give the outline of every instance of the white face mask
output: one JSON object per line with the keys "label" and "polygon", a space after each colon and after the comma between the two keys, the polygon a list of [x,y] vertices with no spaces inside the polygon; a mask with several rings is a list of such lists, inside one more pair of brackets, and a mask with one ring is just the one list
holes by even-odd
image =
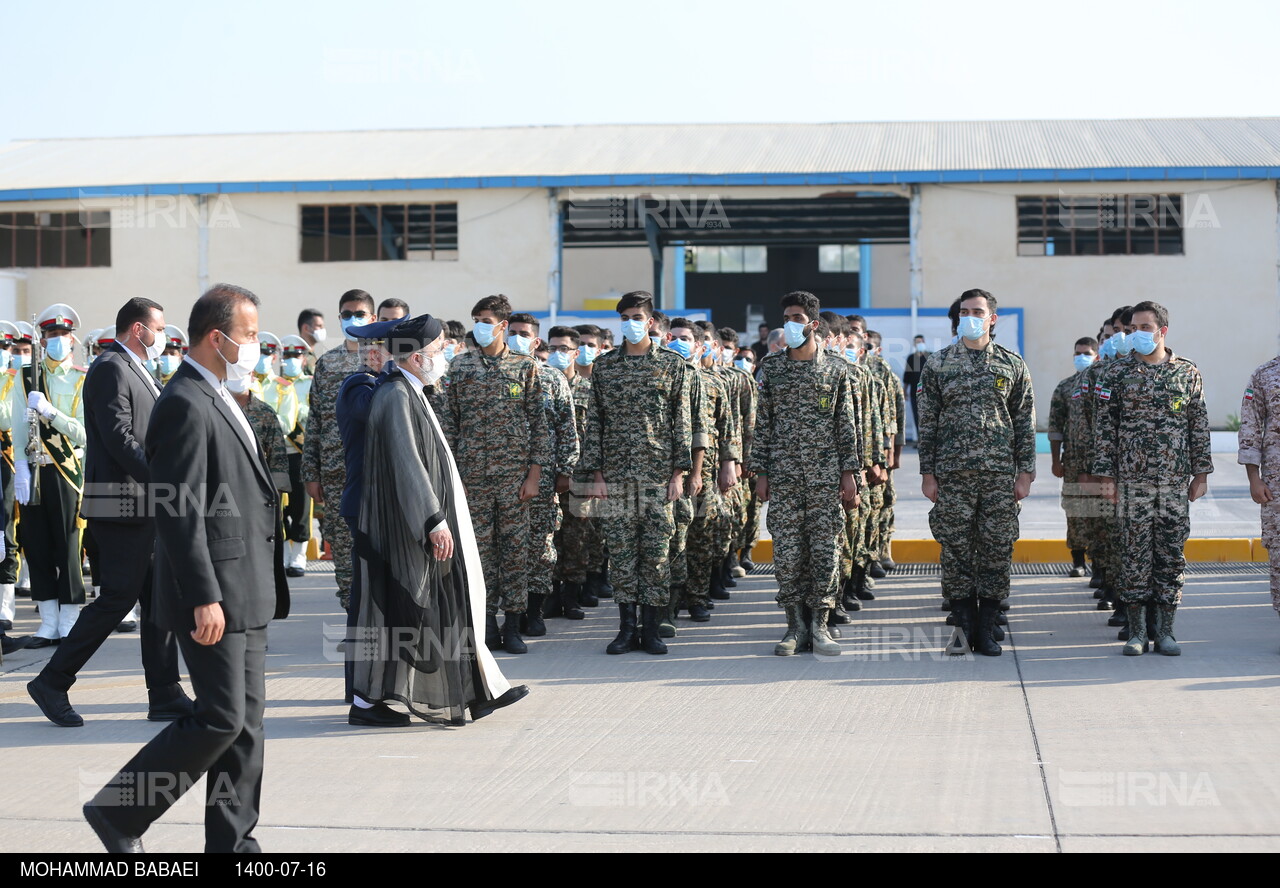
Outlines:
{"label": "white face mask", "polygon": [[153,361],[158,359],[163,353],[167,343],[164,334],[151,330],[153,337],[153,341],[151,345],[144,346],[145,352],[145,360]]}
{"label": "white face mask", "polygon": [[311,336],[316,343],[321,343],[325,341],[327,336],[327,328],[319,328],[317,329],[313,329]]}
{"label": "white face mask", "polygon": [[260,357],[260,344],[255,342],[240,344],[219,330],[219,334],[238,347],[238,358],[234,363],[226,359],[219,348],[218,353],[226,365],[227,381],[246,379],[253,371]]}
{"label": "white face mask", "polygon": [[224,384],[227,391],[236,394],[242,394],[248,391],[250,379],[247,376],[234,379],[229,376]]}
{"label": "white face mask", "polygon": [[430,363],[427,368],[427,384],[432,384],[441,378],[447,373],[449,365],[443,354],[437,354],[432,358]]}

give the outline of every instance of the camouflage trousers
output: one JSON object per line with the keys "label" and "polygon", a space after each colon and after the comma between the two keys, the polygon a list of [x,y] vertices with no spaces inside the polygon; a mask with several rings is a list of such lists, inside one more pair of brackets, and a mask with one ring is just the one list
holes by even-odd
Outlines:
{"label": "camouflage trousers", "polygon": [[775,574],[779,587],[777,602],[784,607],[802,604],[812,607],[834,608],[838,591],[838,559],[844,520],[838,484],[830,483],[771,483],[768,518],[768,524],[773,540]]}
{"label": "camouflage trousers", "polygon": [[703,491],[695,505],[695,515],[689,528],[686,558],[687,566],[687,602],[705,604],[709,601],[710,583],[713,572],[719,568],[730,547],[732,532],[731,516],[728,504],[713,480],[709,481],[704,480]]}
{"label": "camouflage trousers", "polygon": [[[1280,501],[1274,501],[1270,504],[1261,506],[1261,536],[1263,544],[1268,550],[1271,569],[1270,580],[1270,589],[1273,608],[1280,612]],[[1276,484],[1274,479],[1265,479],[1273,491],[1280,490],[1280,484]]]}
{"label": "camouflage trousers", "polygon": [[[587,572],[601,571],[603,558],[600,550],[598,522],[591,517],[591,500],[572,491],[559,496],[562,515],[561,523],[554,536],[554,544],[557,552],[556,577],[562,581],[581,584],[585,582]],[[597,560],[592,560],[593,543],[599,556]]]}
{"label": "camouflage trousers", "polygon": [[897,470],[890,470],[887,481],[884,486],[883,501],[878,524],[878,537],[876,550],[872,553],[874,557],[882,559],[891,555],[891,545],[895,526],[894,509],[896,501],[896,492],[894,478]]}
{"label": "camouflage trousers", "polygon": [[1076,480],[1081,472],[1081,467],[1064,463],[1064,477],[1062,482],[1060,503],[1066,518],[1066,542],[1068,549],[1074,551],[1091,550],[1094,536],[1098,532],[1091,522],[1098,520],[1094,517],[1100,503],[1106,504],[1100,497],[1089,495]]}
{"label": "camouflage trousers", "polygon": [[328,542],[333,560],[338,599],[345,605],[350,595],[353,573],[353,542],[347,523],[338,513],[346,479],[344,469],[341,473],[333,472],[322,473],[320,481],[324,501],[324,512],[319,519],[320,533],[323,540]]}
{"label": "camouflage trousers", "polygon": [[508,613],[524,613],[527,609],[531,566],[538,553],[532,532],[533,502],[519,502],[519,491],[525,477],[524,471],[517,469],[492,471],[480,477],[463,478],[487,593],[487,614],[492,615],[501,610]]}
{"label": "camouflage trousers", "polygon": [[1119,505],[1117,509],[1118,536],[1116,552],[1120,554],[1119,582],[1114,585],[1121,601],[1134,604],[1152,601],[1164,605],[1178,606],[1184,583],[1185,561],[1184,547],[1190,534],[1189,503],[1187,497],[1188,479],[1147,483],[1119,482]]}
{"label": "camouflage trousers", "polygon": [[749,551],[758,538],[759,531],[761,504],[755,490],[755,478],[748,479],[744,478],[744,482],[747,486],[746,507],[743,531],[738,547]]}
{"label": "camouflage trousers", "polygon": [[674,530],[669,548],[670,586],[688,587],[687,549],[689,532],[694,518],[693,499],[688,496],[683,496],[672,504],[673,510]]}
{"label": "camouflage trousers", "polygon": [[739,479],[729,491],[721,495],[725,502],[728,513],[726,517],[726,531],[728,535],[726,542],[726,548],[736,550],[743,548],[746,544],[742,541],[746,530],[747,505],[749,497],[749,492],[746,488],[744,479]]}
{"label": "camouflage trousers", "polygon": [[608,550],[611,583],[614,587],[614,598],[620,604],[636,604],[663,607],[668,605],[670,592],[670,548],[675,529],[673,504],[666,501],[666,483],[642,484],[638,482],[613,482],[608,485],[608,499],[595,503],[603,528],[604,540]]}
{"label": "camouflage trousers", "polygon": [[1019,504],[1014,500],[1014,475],[970,471],[938,475],[938,499],[928,514],[931,531],[941,548],[942,594],[948,600],[975,597],[1002,600],[1009,596],[1010,565],[1014,544],[1019,536]]}
{"label": "camouflage trousers", "polygon": [[561,525],[561,509],[558,496],[555,491],[555,474],[549,472],[543,475],[538,497],[529,503],[530,517],[530,534],[533,553],[537,555],[537,562],[529,579],[529,594],[541,594],[545,598],[551,596],[553,579],[556,571],[558,556],[555,539]]}
{"label": "camouflage trousers", "polygon": [[[865,518],[866,505],[861,505],[857,508],[843,510],[843,532],[840,537],[840,546],[839,579],[842,584],[851,576],[855,565],[860,566],[865,565],[868,559],[865,547]],[[868,495],[868,491],[865,487],[860,494],[864,501]]]}
{"label": "camouflage trousers", "polygon": [[860,511],[862,520],[862,546],[865,557],[864,563],[868,563],[879,554],[881,543],[881,518],[884,507],[886,491],[886,484],[882,483],[874,486],[868,486],[863,493],[863,507]]}

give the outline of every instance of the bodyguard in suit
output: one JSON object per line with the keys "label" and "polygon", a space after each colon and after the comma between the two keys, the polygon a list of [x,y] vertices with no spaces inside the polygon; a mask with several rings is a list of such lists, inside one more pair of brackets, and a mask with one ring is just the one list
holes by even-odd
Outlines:
{"label": "bodyguard in suit", "polygon": [[279,500],[252,426],[224,388],[227,377],[245,378],[258,362],[258,298],[246,289],[218,283],[195,302],[188,326],[190,351],[156,402],[146,442],[156,527],[155,618],[160,627],[175,631],[196,697],[194,715],[172,723],[144,747],[84,808],[85,817],[109,851],[142,853],[141,835],[202,776],[206,776],[205,852],[259,852],[253,830],[257,823],[263,772],[266,624],[288,614],[288,588],[278,550]]}
{"label": "bodyguard in suit", "polygon": [[160,389],[143,364],[162,352],[166,341],[163,307],[149,299],[134,296],[116,315],[117,339],[96,358],[83,384],[86,438],[85,483],[81,512],[98,547],[101,594],[82,611],[72,630],[37,677],[26,688],[47,718],[61,727],[83,726],[83,720],[71,707],[67,694],[79,671],[140,601],[142,605],[141,654],[149,700],[149,720],[171,721],[192,713],[192,704],[179,685],[178,646],[172,631],[159,628],[151,618],[155,526],[144,489],[151,477],[144,445]]}

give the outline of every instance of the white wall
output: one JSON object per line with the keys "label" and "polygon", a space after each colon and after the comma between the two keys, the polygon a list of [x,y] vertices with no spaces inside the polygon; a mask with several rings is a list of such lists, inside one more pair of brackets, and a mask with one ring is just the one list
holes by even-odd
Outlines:
{"label": "white wall", "polygon": [[964,290],[976,287],[991,291],[1002,305],[1025,308],[1025,351],[1037,394],[1037,412],[1043,429],[1052,388],[1070,373],[1074,339],[1096,335],[1101,320],[1119,306],[1152,299],[1170,309],[1169,346],[1194,361],[1203,373],[1211,424],[1221,427],[1230,413],[1238,413],[1243,389],[1253,368],[1276,355],[1280,313],[1277,292],[1277,206],[1274,182],[1146,183],[1062,185],[1064,193],[1182,193],[1188,213],[1202,193],[1217,220],[1217,227],[1186,228],[1182,256],[1018,257],[1015,195],[1057,195],[1058,185],[1003,185],[923,186],[921,249],[924,277],[924,305],[944,308]]}

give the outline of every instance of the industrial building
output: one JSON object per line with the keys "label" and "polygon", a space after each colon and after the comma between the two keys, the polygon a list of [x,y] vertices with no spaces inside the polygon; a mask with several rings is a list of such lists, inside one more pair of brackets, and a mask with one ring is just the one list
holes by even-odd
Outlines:
{"label": "industrial building", "polygon": [[88,327],[106,326],[126,297],[143,294],[164,304],[170,321],[183,325],[192,301],[212,281],[244,284],[263,298],[262,328],[283,335],[304,306],[334,312],[338,295],[351,287],[405,299],[416,310],[464,320],[477,297],[503,291],[518,307],[567,317],[606,307],[618,292],[653,289],[665,310],[706,309],[716,323],[753,333],[759,320],[777,324],[777,298],[791,288],[812,290],[830,307],[861,310],[893,340],[887,351],[895,358],[917,329],[937,343],[949,333],[939,315],[962,290],[977,286],[992,291],[1017,328],[1005,341],[1024,352],[1035,378],[1042,427],[1052,386],[1071,371],[1072,343],[1118,306],[1152,298],[1171,308],[1170,346],[1201,366],[1214,426],[1227,424],[1251,369],[1276,354],[1280,330],[1280,118],[1232,119],[701,125],[639,125],[35,140],[0,145],[0,318],[25,319],[52,301],[73,304]]}

